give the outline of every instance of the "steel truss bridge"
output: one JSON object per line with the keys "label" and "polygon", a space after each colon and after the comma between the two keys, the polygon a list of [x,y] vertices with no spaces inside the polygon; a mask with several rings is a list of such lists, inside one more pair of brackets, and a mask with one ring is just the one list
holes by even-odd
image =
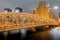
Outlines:
{"label": "steel truss bridge", "polygon": [[[43,27],[44,25],[45,29],[47,26],[47,29],[50,25],[54,26],[58,26],[59,25],[57,21],[53,19],[44,19],[39,16],[40,15],[26,13],[13,12],[1,12],[0,15],[0,31],[10,31],[8,30],[12,31],[10,30],[16,30],[24,28],[28,28],[26,29],[31,28],[33,28],[39,26]],[[45,26],[46,26],[46,27],[45,28]]]}

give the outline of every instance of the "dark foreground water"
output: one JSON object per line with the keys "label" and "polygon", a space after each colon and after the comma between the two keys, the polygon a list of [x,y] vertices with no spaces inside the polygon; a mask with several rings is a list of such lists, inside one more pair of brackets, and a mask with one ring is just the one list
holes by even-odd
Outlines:
{"label": "dark foreground water", "polygon": [[[50,37],[51,39],[50,34],[51,29],[50,31],[50,29],[44,30],[38,29],[40,30],[36,30],[36,32],[28,31],[27,30],[27,35],[26,33],[24,37],[23,37],[24,33],[23,31],[22,33],[23,33],[22,35],[21,33],[21,32],[16,33],[14,34],[9,33],[6,40],[51,40]],[[5,40],[5,38],[3,34],[1,32],[0,34],[0,40]]]}

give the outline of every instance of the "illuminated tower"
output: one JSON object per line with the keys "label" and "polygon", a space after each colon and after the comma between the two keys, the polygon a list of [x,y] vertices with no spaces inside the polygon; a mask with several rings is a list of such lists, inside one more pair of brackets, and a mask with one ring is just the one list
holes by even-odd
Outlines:
{"label": "illuminated tower", "polygon": [[39,5],[34,11],[34,12],[32,13],[37,14],[42,18],[47,19],[49,19],[49,12],[48,11],[49,9],[44,1],[41,1]]}

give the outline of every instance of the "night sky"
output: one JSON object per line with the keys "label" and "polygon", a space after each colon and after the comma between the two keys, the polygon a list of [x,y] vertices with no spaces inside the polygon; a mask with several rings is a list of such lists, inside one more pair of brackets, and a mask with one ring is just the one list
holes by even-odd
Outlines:
{"label": "night sky", "polygon": [[[28,12],[29,13],[33,12],[33,11],[39,4],[41,0],[0,0],[0,8],[2,12],[4,8],[9,8],[13,10],[16,8],[14,7],[20,7],[24,9],[24,12]],[[60,8],[60,0],[43,0],[48,4],[50,4],[52,8],[55,6],[59,6]],[[58,12],[58,10],[53,10],[56,12]]]}

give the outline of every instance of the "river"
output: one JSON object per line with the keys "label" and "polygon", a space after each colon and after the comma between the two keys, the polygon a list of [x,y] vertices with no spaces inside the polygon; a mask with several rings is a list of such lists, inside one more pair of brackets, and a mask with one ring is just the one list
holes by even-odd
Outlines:
{"label": "river", "polygon": [[[57,31],[57,27],[55,28],[43,30],[40,29],[35,31],[36,32],[30,31],[25,30],[27,29],[23,29],[19,32],[18,30],[14,31],[12,31],[12,32],[8,34],[7,39],[8,40],[52,40],[50,39],[54,37],[54,34],[59,33]],[[4,36],[1,32],[0,35],[0,40],[4,40]],[[16,33],[16,31],[17,31],[17,32]]]}

